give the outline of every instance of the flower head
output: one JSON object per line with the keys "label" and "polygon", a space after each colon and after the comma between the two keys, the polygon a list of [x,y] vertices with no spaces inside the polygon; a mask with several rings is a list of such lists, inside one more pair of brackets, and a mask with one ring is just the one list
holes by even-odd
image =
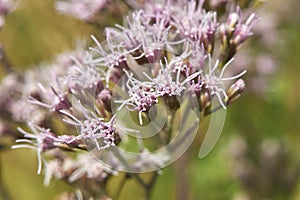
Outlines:
{"label": "flower head", "polygon": [[41,153],[55,148],[54,142],[58,140],[57,136],[48,129],[42,128],[36,125],[29,123],[29,126],[33,133],[34,134],[24,131],[23,129],[19,128],[18,127],[19,132],[23,134],[25,139],[17,139],[16,141],[16,145],[12,146],[13,149],[22,148],[36,149],[37,153],[38,161],[38,168],[37,173],[40,174],[42,167],[42,160]]}
{"label": "flower head", "polygon": [[95,180],[93,181],[100,182],[104,182],[108,175],[111,174],[116,174],[116,172],[105,166],[90,154],[83,154],[79,155],[74,163],[76,166],[75,170],[72,173],[68,179],[71,182],[77,181],[79,179],[84,176],[88,179]]}
{"label": "flower head", "polygon": [[232,45],[236,48],[238,47],[248,39],[248,37],[252,35],[252,31],[253,27],[257,20],[257,16],[253,13],[247,18],[246,22],[243,22],[242,12],[241,11],[239,7],[238,7],[236,12],[234,12],[230,13],[228,17],[227,22],[220,25],[219,28],[220,35],[221,39],[221,43],[223,46]]}
{"label": "flower head", "polygon": [[67,14],[84,21],[91,21],[94,16],[105,8],[110,1],[111,0],[67,0],[65,1],[57,1],[55,5],[55,8],[60,12],[64,14]]}
{"label": "flower head", "polygon": [[68,123],[76,126],[80,128],[80,134],[73,139],[74,140],[82,140],[86,143],[90,144],[95,145],[98,150],[100,150],[108,148],[112,146],[114,146],[119,142],[118,139],[118,135],[116,132],[116,128],[115,119],[114,115],[110,120],[111,121],[106,122],[101,118],[96,117],[95,113],[93,116],[89,116],[85,113],[84,112],[86,119],[84,120],[80,120],[78,119],[74,116],[67,112],[63,110],[59,111],[65,115],[72,119],[74,121],[64,120],[64,121]]}
{"label": "flower head", "polygon": [[212,62],[212,59],[209,55],[209,66],[208,73],[204,74],[203,79],[206,88],[211,96],[217,96],[219,102],[224,109],[226,109],[226,106],[223,100],[228,98],[228,97],[225,90],[224,89],[223,90],[225,81],[228,81],[236,79],[242,76],[246,73],[246,70],[242,71],[241,73],[231,77],[228,77],[224,78],[223,76],[225,72],[226,69],[232,61],[233,59],[231,60],[227,63],[225,65],[218,76],[217,71],[219,65],[219,61],[217,60],[214,65]]}

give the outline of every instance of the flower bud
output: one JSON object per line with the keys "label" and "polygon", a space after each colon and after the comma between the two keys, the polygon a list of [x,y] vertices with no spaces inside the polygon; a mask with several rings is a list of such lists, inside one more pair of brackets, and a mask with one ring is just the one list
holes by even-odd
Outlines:
{"label": "flower bud", "polygon": [[224,49],[226,48],[228,43],[228,39],[227,35],[226,28],[225,24],[221,24],[219,27],[220,38],[221,44]]}
{"label": "flower bud", "polygon": [[102,117],[106,118],[110,116],[111,116],[111,111],[112,111],[111,107],[112,95],[111,91],[107,89],[103,89],[96,97],[96,103],[98,110],[100,113]]}
{"label": "flower bud", "polygon": [[237,29],[236,29],[235,33],[232,39],[231,43],[235,45],[236,46],[238,46],[244,42],[245,42],[245,41],[251,34],[249,27],[246,25],[242,25]]}
{"label": "flower bud", "polygon": [[240,24],[235,28],[234,35],[233,35],[231,43],[237,47],[243,43],[248,39],[248,37],[252,35],[252,29],[254,25],[257,20],[257,18],[255,14],[251,14],[248,18],[245,24]]}
{"label": "flower bud", "polygon": [[238,98],[239,98],[240,94],[244,91],[245,87],[245,84],[243,80],[242,79],[238,79],[237,81],[230,86],[226,92],[227,96],[227,99],[226,97],[225,101],[227,104],[228,105],[230,104]]}
{"label": "flower bud", "polygon": [[97,101],[99,101],[99,104],[103,106],[107,111],[111,112],[111,97],[112,99],[111,91],[107,89],[103,89],[105,90],[102,90],[98,96]]}
{"label": "flower bud", "polygon": [[52,111],[59,112],[61,110],[67,110],[71,108],[72,106],[71,102],[68,100],[67,95],[67,94],[62,95],[64,96],[59,96],[57,99],[57,103],[54,105],[52,109],[54,110]]}
{"label": "flower bud", "polygon": [[240,18],[238,14],[236,13],[231,13],[228,18],[226,24],[228,27],[228,28],[232,28],[233,29],[239,21]]}
{"label": "flower bud", "polygon": [[211,106],[211,98],[208,92],[204,92],[204,93],[200,95],[200,102],[201,108],[200,106],[202,112],[206,113],[208,112]]}

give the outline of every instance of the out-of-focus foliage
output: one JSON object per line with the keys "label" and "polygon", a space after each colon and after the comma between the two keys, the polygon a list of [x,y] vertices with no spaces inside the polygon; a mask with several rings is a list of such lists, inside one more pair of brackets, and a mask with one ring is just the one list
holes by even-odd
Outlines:
{"label": "out-of-focus foliage", "polygon": [[[250,90],[234,105],[230,107],[223,133],[217,145],[209,155],[200,161],[197,157],[201,134],[189,151],[186,165],[181,167],[187,168],[187,186],[190,190],[186,195],[187,199],[205,199],[209,200],[230,199],[242,200],[253,199],[300,199],[300,190],[298,177],[300,173],[299,155],[300,127],[299,119],[300,115],[300,92],[298,88],[300,69],[300,26],[299,13],[296,8],[300,6],[297,0],[281,1],[269,1],[268,12],[273,12],[279,25],[276,29],[279,34],[275,42],[281,44],[272,49],[264,49],[276,59],[277,68],[275,73],[269,78],[265,92],[254,93]],[[54,55],[60,52],[74,48],[76,40],[80,38],[89,38],[91,34],[99,33],[98,29],[66,16],[62,16],[54,10],[53,1],[27,0],[22,1],[18,9],[12,14],[7,17],[6,25],[0,33],[0,38],[13,65],[19,68],[30,67],[43,61],[52,59]],[[62,192],[71,189],[59,181],[53,181],[48,188],[43,186],[43,176],[36,176],[36,158],[34,153],[28,150],[14,151],[1,151],[1,185],[4,185],[11,199],[37,200],[42,199],[52,199]],[[175,176],[174,168],[166,168],[154,188],[152,199],[175,199],[177,185],[181,180]],[[120,195],[120,199],[140,199],[139,188],[133,181],[125,185],[126,191]],[[113,188],[115,184],[110,182],[109,187]],[[255,44],[251,51],[256,51]],[[247,77],[251,79],[251,73]]]}

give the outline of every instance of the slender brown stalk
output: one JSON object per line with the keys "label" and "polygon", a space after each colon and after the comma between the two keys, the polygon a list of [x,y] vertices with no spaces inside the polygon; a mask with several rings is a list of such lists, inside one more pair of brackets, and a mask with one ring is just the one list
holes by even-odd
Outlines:
{"label": "slender brown stalk", "polygon": [[9,73],[14,71],[11,63],[7,57],[5,53],[2,45],[0,43],[0,62],[4,69],[6,73]]}
{"label": "slender brown stalk", "polygon": [[188,159],[188,155],[187,150],[177,161],[175,164],[176,183],[176,198],[177,200],[188,199],[189,187],[188,182],[189,184],[188,177],[188,172],[187,167]]}

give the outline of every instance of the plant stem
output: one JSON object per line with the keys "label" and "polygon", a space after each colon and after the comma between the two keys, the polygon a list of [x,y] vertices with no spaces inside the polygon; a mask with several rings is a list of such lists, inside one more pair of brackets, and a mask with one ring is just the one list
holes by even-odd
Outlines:
{"label": "plant stem", "polygon": [[127,174],[125,174],[125,176],[121,181],[119,184],[115,197],[116,200],[119,198],[122,191],[128,178],[131,176]]}
{"label": "plant stem", "polygon": [[9,73],[14,71],[12,66],[4,51],[4,49],[2,45],[0,43],[0,62],[4,68],[6,73]]}
{"label": "plant stem", "polygon": [[153,175],[150,181],[145,187],[145,200],[150,200],[153,188],[154,185],[156,181],[158,176],[158,172],[156,170],[153,174]]}
{"label": "plant stem", "polygon": [[176,183],[176,198],[177,200],[188,199],[188,187],[189,189],[188,182],[189,182],[188,180],[187,163],[188,157],[187,150],[177,161],[175,164]]}
{"label": "plant stem", "polygon": [[6,190],[4,186],[2,174],[2,152],[0,149],[0,195],[1,199],[5,200],[9,200],[10,198],[7,191]]}

